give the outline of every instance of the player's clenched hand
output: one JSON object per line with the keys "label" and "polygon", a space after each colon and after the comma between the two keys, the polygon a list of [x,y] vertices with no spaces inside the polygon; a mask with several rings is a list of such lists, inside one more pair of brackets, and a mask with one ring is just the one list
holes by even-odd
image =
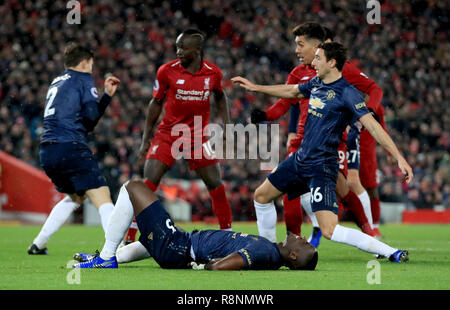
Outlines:
{"label": "player's clenched hand", "polygon": [[402,172],[405,176],[405,181],[408,183],[406,184],[410,184],[413,178],[413,173],[412,169],[403,157],[400,157],[398,161],[398,165]]}
{"label": "player's clenched hand", "polygon": [[230,80],[235,84],[237,84],[243,88],[244,88],[250,91],[257,91],[257,89],[256,85],[245,78],[238,76],[239,77],[234,77]]}
{"label": "player's clenched hand", "polygon": [[109,76],[105,81],[104,85],[105,91],[109,96],[113,96],[117,89],[118,85],[120,82],[121,81],[117,78],[113,76]]}

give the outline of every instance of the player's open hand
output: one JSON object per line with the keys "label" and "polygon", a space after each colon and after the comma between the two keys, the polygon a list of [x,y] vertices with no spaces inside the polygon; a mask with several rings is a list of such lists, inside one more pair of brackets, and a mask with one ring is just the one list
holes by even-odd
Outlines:
{"label": "player's open hand", "polygon": [[104,86],[105,90],[105,91],[109,96],[113,96],[115,93],[120,82],[120,81],[117,77],[111,76],[105,80]]}
{"label": "player's open hand", "polygon": [[410,184],[413,178],[413,172],[411,167],[410,166],[403,157],[398,160],[398,165],[405,177],[405,180],[407,184]]}
{"label": "player's open hand", "polygon": [[234,77],[230,80],[235,84],[237,84],[241,87],[247,89],[245,90],[253,91],[257,91],[257,85],[248,80],[248,79],[238,76],[239,77]]}

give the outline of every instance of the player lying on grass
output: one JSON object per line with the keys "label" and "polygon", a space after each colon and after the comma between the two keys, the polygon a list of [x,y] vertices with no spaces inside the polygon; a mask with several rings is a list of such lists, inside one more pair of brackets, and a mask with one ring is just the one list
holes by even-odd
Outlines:
{"label": "player lying on grass", "polygon": [[338,169],[338,157],[337,150],[342,133],[347,126],[359,120],[371,134],[397,161],[407,183],[412,181],[413,171],[390,137],[367,110],[362,94],[342,77],[342,69],[346,60],[346,50],[342,44],[333,42],[320,44],[316,52],[312,65],[318,75],[307,82],[293,85],[257,85],[242,77],[234,77],[232,81],[249,91],[255,91],[282,98],[310,98],[304,138],[300,147],[295,154],[282,162],[255,191],[254,199],[255,206],[264,212],[257,213],[258,230],[262,236],[272,236],[275,228],[270,216],[275,207],[273,200],[285,193],[292,199],[310,191],[312,209],[315,214],[324,237],[330,240],[354,246],[362,250],[383,256],[394,262],[408,262],[408,252],[393,248],[360,231],[339,225],[337,216],[338,204],[335,192]]}
{"label": "player lying on grass", "polygon": [[[231,231],[215,230],[194,231],[189,233],[175,226],[172,220],[155,194],[141,181],[131,181],[122,186],[119,196],[110,220],[116,223],[116,233],[115,240],[106,240],[105,244],[114,244],[116,251],[120,242],[124,236],[134,216],[136,216],[138,227],[141,233],[139,241],[162,268],[175,269],[191,268],[196,269],[219,270],[239,270],[244,269],[275,270],[283,266],[296,270],[314,270],[318,260],[318,254],[313,246],[303,238],[297,235],[289,234],[283,242],[273,243],[264,237]],[[118,264],[115,253],[109,254],[102,250],[99,254],[91,256],[90,260],[76,264],[74,268],[117,268]],[[86,254],[78,254],[74,258],[82,259]]]}

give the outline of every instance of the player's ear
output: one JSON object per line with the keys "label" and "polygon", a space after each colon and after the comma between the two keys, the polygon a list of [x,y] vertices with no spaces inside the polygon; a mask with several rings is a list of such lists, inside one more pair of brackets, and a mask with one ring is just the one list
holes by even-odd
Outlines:
{"label": "player's ear", "polygon": [[331,68],[335,68],[336,66],[336,60],[333,58],[328,61],[330,64]]}
{"label": "player's ear", "polygon": [[290,250],[289,254],[289,258],[293,261],[295,261],[297,258],[297,253],[295,252],[296,251]]}

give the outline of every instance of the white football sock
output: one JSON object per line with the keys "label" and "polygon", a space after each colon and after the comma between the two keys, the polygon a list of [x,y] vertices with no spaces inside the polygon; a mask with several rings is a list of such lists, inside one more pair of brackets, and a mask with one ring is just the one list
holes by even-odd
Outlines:
{"label": "white football sock", "polygon": [[337,224],[332,235],[331,240],[336,242],[343,243],[356,247],[364,251],[376,254],[379,254],[388,257],[398,249],[393,248],[382,242],[358,230],[341,226]]}
{"label": "white football sock", "polygon": [[105,243],[100,255],[101,259],[107,260],[114,256],[120,243],[124,237],[129,228],[134,216],[134,210],[130,199],[127,191],[125,185],[123,185],[120,190],[119,195],[117,199],[116,204],[112,211],[105,233]]}
{"label": "white football sock", "polygon": [[312,212],[311,199],[311,193],[309,192],[307,193],[306,193],[301,196],[301,204],[308,216],[311,220],[313,227],[319,227],[319,225],[316,217],[313,211]]}
{"label": "white football sock", "polygon": [[370,198],[366,190],[365,190],[360,194],[358,196],[359,200],[360,200],[363,207],[364,212],[367,218],[371,228],[373,229],[373,222],[372,218],[371,207]]}
{"label": "white football sock", "polygon": [[108,222],[113,211],[114,207],[115,206],[111,203],[104,203],[99,207],[98,211],[101,218],[101,222],[103,230],[106,232],[107,226],[108,226]]}
{"label": "white football sock", "polygon": [[265,204],[261,204],[255,201],[254,202],[257,220],[257,224],[259,235],[266,238],[272,242],[276,242],[276,230],[277,214],[275,206],[273,201],[269,203]]}
{"label": "white football sock", "polygon": [[151,256],[150,254],[144,246],[138,241],[131,243],[118,249],[116,253],[117,262],[120,263],[126,263],[141,260],[147,258]]}
{"label": "white football sock", "polygon": [[73,202],[69,196],[66,196],[54,206],[51,212],[45,222],[38,235],[33,242],[40,249],[45,248],[48,241],[51,235],[55,233],[62,226],[72,213],[75,210],[80,206],[80,204]]}

